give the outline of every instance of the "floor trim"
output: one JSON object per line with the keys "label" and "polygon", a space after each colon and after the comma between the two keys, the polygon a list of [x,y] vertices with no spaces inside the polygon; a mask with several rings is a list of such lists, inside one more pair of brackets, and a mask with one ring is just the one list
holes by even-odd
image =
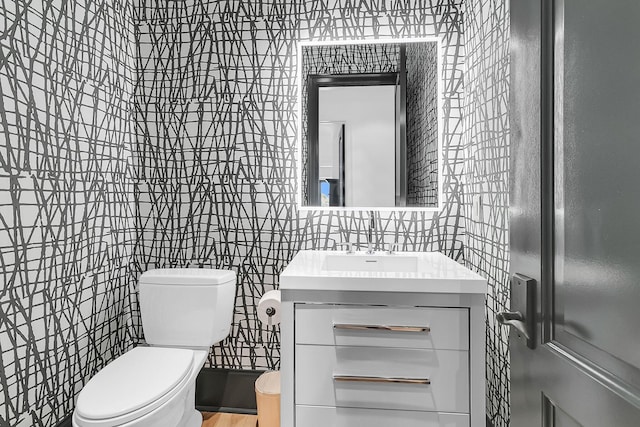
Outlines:
{"label": "floor trim", "polygon": [[257,414],[254,385],[257,378],[266,371],[258,370],[246,370],[211,368],[203,368],[199,374],[196,383],[196,409],[206,412],[226,412],[253,415]]}
{"label": "floor trim", "polygon": [[57,424],[56,423],[56,427],[72,427],[72,414],[66,417]]}

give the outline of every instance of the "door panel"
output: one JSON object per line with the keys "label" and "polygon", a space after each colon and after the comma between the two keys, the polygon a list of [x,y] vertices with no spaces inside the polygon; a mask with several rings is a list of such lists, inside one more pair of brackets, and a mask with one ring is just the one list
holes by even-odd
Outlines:
{"label": "door panel", "polygon": [[[539,284],[537,312],[525,314],[537,318],[540,344],[533,350],[511,332],[512,426],[579,426],[638,426],[640,418],[640,339],[637,331],[640,319],[640,216],[640,55],[637,43],[640,38],[640,3],[635,0],[511,0],[512,91],[511,102],[512,138],[510,233],[512,272],[533,277]],[[523,288],[513,287],[512,302],[521,305]]]}
{"label": "door panel", "polygon": [[[556,89],[555,122],[556,176],[556,280],[557,296],[556,340],[572,348],[573,341],[563,334],[569,334],[640,369],[640,339],[628,339],[636,336],[640,318],[638,303],[640,299],[640,228],[639,224],[640,202],[639,168],[640,164],[640,56],[637,44],[640,39],[640,3],[608,0],[556,0],[556,28],[563,28],[564,37],[556,37],[556,59],[563,59],[564,67],[557,67],[557,76],[564,72]],[[566,9],[581,12],[563,15],[563,2]]]}
{"label": "door panel", "polygon": [[554,406],[553,417],[553,425],[556,427],[582,427],[577,421],[572,418],[567,414],[560,408]]}
{"label": "door panel", "polygon": [[550,400],[548,396],[543,393],[543,417],[547,420],[544,422],[548,425],[552,425],[556,427],[582,427],[580,423],[579,423],[565,412],[552,401]]}

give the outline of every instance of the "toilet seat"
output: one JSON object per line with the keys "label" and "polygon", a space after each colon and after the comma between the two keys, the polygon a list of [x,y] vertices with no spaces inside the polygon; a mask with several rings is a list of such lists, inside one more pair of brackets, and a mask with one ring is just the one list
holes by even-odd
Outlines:
{"label": "toilet seat", "polygon": [[194,362],[194,351],[187,349],[151,347],[138,347],[129,351],[112,362],[95,375],[82,390],[78,398],[75,414],[85,426],[99,427],[123,424],[144,416],[165,403],[188,381]]}

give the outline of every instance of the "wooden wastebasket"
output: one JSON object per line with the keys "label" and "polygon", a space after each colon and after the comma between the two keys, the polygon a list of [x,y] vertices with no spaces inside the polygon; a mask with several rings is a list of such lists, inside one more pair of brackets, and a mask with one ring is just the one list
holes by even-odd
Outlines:
{"label": "wooden wastebasket", "polygon": [[255,385],[256,398],[258,418],[258,427],[280,427],[280,371],[271,371],[263,374],[256,380]]}

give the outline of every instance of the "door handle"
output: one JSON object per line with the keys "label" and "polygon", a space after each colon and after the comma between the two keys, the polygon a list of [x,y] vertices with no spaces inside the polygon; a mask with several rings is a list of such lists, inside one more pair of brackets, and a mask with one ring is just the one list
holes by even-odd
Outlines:
{"label": "door handle", "polygon": [[377,330],[399,332],[430,332],[430,328],[426,326],[403,326],[381,325],[371,325],[349,324],[333,324],[334,329],[351,330]]}
{"label": "door handle", "polygon": [[422,384],[427,385],[431,384],[430,379],[426,378],[402,378],[392,377],[370,376],[362,376],[340,375],[333,375],[334,381],[343,382],[356,382],[379,383],[389,383],[412,384]]}
{"label": "door handle", "polygon": [[524,320],[524,316],[518,311],[502,311],[496,314],[496,319],[499,324],[514,327],[527,341],[531,339],[527,331],[526,325]]}
{"label": "door handle", "polygon": [[536,349],[536,343],[537,284],[536,280],[519,273],[515,273],[511,279],[511,307],[513,311],[501,311],[496,314],[496,319],[499,324],[509,326],[515,328],[519,336],[525,338],[527,347],[531,349]]}

